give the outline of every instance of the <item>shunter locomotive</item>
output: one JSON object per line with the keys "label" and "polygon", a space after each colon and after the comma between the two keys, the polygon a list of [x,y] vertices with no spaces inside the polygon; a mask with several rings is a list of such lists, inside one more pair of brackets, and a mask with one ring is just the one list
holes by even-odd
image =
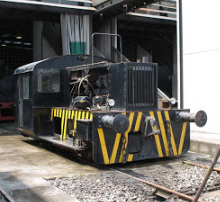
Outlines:
{"label": "shunter locomotive", "polygon": [[123,62],[115,63],[107,59],[99,57],[93,57],[89,55],[69,55],[46,59],[20,67],[14,71],[17,78],[18,88],[17,97],[18,129],[22,134],[30,136],[34,138],[52,143],[62,148],[74,151],[77,155],[84,159],[91,160],[98,164],[108,164],[123,163],[147,159],[177,156],[185,153],[189,150],[190,142],[190,126],[189,122],[194,122],[199,126],[204,126],[207,120],[206,112],[200,111],[195,114],[190,113],[190,110],[180,109],[159,109],[157,105],[157,64],[153,63],[145,63]]}

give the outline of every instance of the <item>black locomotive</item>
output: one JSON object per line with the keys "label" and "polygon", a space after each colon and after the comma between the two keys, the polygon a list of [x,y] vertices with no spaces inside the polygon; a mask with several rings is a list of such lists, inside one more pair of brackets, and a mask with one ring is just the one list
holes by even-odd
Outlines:
{"label": "black locomotive", "polygon": [[158,109],[157,104],[157,64],[153,63],[136,63],[128,62],[114,63],[104,58],[94,57],[87,55],[70,55],[52,58],[29,64],[16,69],[15,73],[18,83],[18,92],[17,96],[18,100],[18,125],[19,131],[23,134],[58,145],[60,147],[72,150],[81,157],[92,160],[98,164],[106,164],[123,163],[146,159],[177,156],[185,153],[189,150],[190,142],[190,126],[189,122],[193,121],[199,126],[205,125],[207,118],[206,114],[202,110],[195,114],[191,114],[189,110],[165,109]]}
{"label": "black locomotive", "polygon": [[15,119],[14,115],[15,97],[15,79],[13,75],[13,70],[10,70],[4,61],[0,60],[0,121],[10,121]]}

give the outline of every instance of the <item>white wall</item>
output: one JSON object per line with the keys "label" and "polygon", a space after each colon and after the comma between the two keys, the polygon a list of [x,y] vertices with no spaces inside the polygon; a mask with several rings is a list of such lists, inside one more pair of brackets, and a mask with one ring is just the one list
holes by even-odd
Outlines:
{"label": "white wall", "polygon": [[208,116],[208,121],[205,127],[201,128],[196,127],[195,124],[191,124],[191,129],[194,130],[220,134],[220,62],[220,26],[219,22],[220,18],[220,14],[219,10],[220,6],[220,0],[211,0],[207,1],[203,0],[183,0],[183,52],[184,78],[183,76],[184,84],[184,108],[190,108],[192,113],[201,109],[205,110]]}

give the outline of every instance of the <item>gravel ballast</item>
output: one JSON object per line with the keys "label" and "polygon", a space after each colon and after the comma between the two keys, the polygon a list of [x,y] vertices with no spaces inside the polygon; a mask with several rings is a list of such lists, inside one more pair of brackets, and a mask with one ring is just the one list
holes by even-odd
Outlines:
{"label": "gravel ballast", "polygon": [[[80,202],[131,202],[135,201],[140,202],[150,202],[165,201],[155,196],[156,189],[146,184],[113,171],[102,171],[97,174],[75,175],[71,177],[67,177],[51,179],[49,180],[51,184],[70,194],[75,196]],[[121,171],[150,182],[176,191],[185,193],[194,196],[207,172],[207,169],[196,167],[198,166],[193,166],[179,162],[174,162],[161,165],[153,166],[133,167],[135,168],[120,167]],[[213,187],[215,185],[220,185],[220,175],[215,171],[213,171],[205,187],[205,189]],[[220,197],[216,196],[205,200],[205,201],[210,202],[220,201]],[[177,199],[169,199],[166,201],[171,201],[180,202],[185,200]],[[203,162],[196,162],[201,164]]]}

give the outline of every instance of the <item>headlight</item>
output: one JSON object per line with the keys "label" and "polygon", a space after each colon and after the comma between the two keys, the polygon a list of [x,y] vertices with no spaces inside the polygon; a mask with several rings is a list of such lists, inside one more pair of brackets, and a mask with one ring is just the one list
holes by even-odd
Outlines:
{"label": "headlight", "polygon": [[176,100],[175,98],[171,98],[170,101],[171,105],[175,105],[177,101]]}
{"label": "headlight", "polygon": [[113,99],[109,99],[108,101],[108,105],[111,107],[113,107],[115,104],[115,100]]}

